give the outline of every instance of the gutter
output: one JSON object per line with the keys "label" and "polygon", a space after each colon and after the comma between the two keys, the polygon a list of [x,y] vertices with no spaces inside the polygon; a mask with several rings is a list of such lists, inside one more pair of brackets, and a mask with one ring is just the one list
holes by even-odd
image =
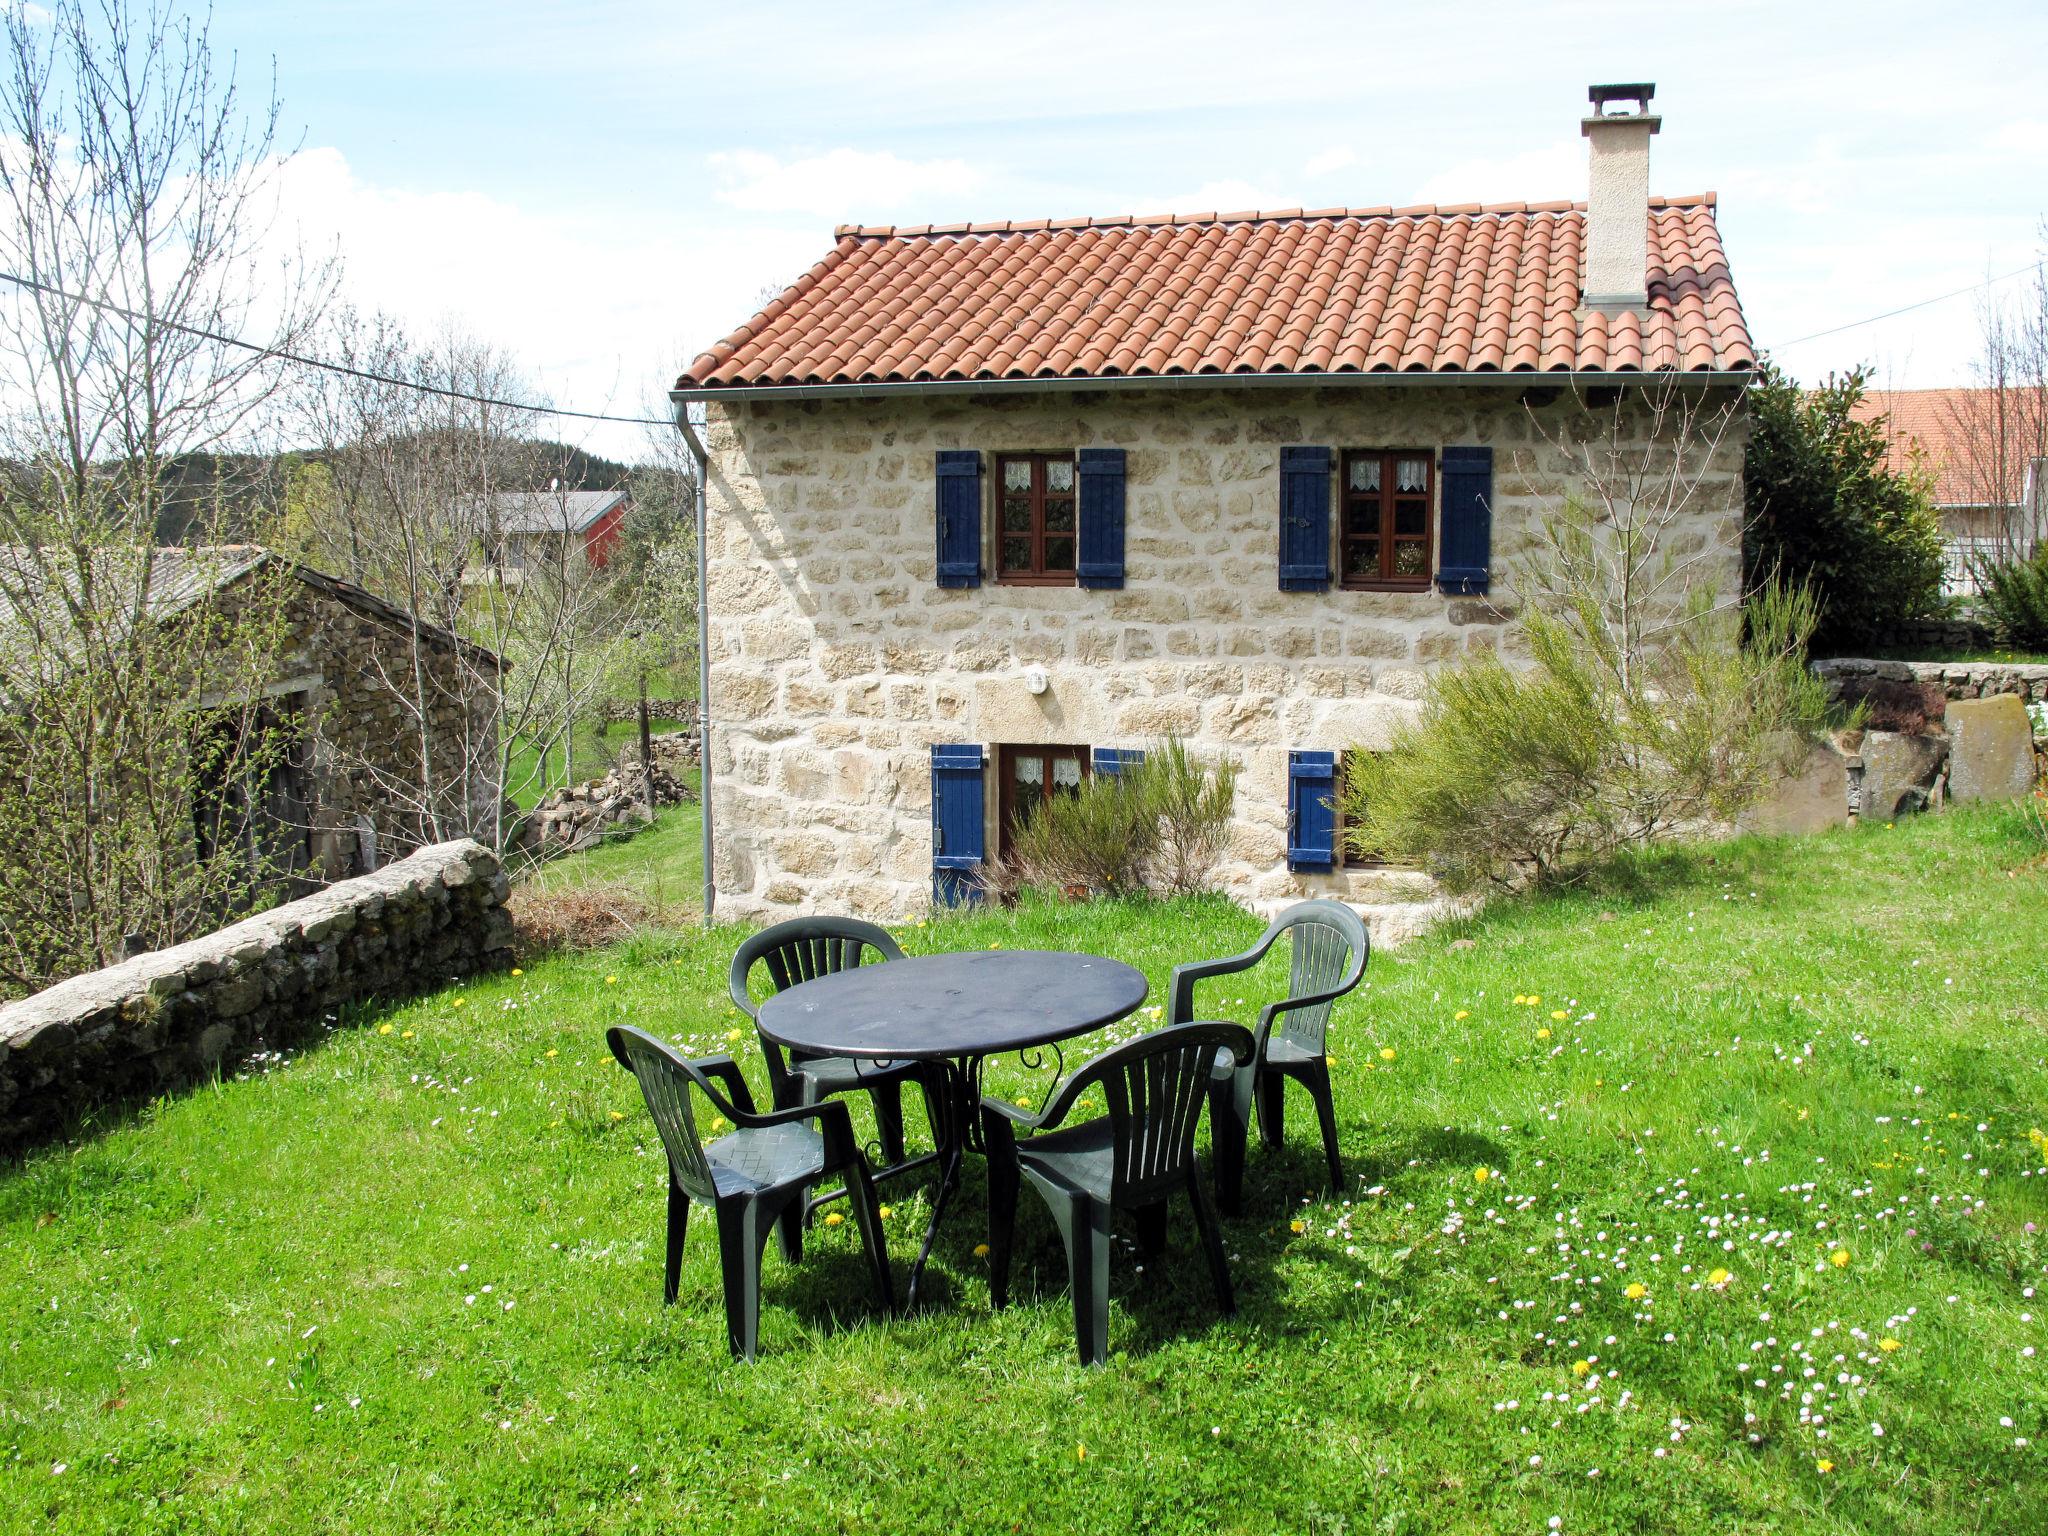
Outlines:
{"label": "gutter", "polygon": [[702,885],[702,923],[707,929],[712,926],[716,895],[714,868],[714,837],[709,698],[708,593],[706,548],[708,452],[682,400],[675,400],[675,423],[696,466],[694,498],[699,658],[698,732],[699,736]]}
{"label": "gutter", "polygon": [[1618,371],[1312,372],[1038,377],[677,388],[667,396],[679,411],[690,402],[831,398],[876,399],[904,396],[1030,394],[1052,392],[1310,387],[1471,387],[1537,389],[1641,387],[1650,384],[1706,388],[1747,386],[1755,378],[1753,369],[1683,371]]}

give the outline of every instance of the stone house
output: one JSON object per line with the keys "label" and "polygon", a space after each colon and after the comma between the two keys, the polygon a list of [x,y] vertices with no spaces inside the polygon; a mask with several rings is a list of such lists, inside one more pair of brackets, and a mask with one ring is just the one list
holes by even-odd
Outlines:
{"label": "stone house", "polygon": [[823,909],[892,917],[965,893],[1020,813],[1169,734],[1240,765],[1237,822],[1221,876],[1229,893],[1256,907],[1331,894],[1369,909],[1381,933],[1399,932],[1434,892],[1417,872],[1348,861],[1331,801],[1343,752],[1378,748],[1417,708],[1428,671],[1479,649],[1516,653],[1521,633],[1502,577],[1575,481],[1568,441],[1593,401],[1640,440],[1670,428],[1648,401],[1659,390],[1717,402],[1729,417],[1682,530],[1699,560],[1732,586],[1740,574],[1742,390],[1755,361],[1707,196],[1649,197],[1650,86],[1595,88],[1590,203],[1345,209],[840,230],[834,249],[750,322],[695,360],[671,399],[705,409],[712,797],[720,910],[768,916]]}

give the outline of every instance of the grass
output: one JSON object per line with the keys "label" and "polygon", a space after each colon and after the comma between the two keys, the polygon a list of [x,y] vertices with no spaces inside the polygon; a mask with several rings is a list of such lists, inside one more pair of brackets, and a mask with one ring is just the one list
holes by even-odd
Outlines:
{"label": "grass", "polygon": [[[601,1029],[625,1019],[759,1066],[723,986],[737,931],[646,936],[604,954],[555,959],[362,1018],[302,1054],[103,1125],[0,1175],[0,1529],[78,1532],[1472,1531],[2036,1532],[2047,1486],[2046,1172],[2030,1131],[2048,1123],[2048,873],[2014,813],[1962,812],[1792,841],[1755,840],[1645,860],[1601,888],[1509,904],[1376,959],[1332,1027],[1348,1188],[1325,1198],[1305,1104],[1295,1100],[1286,1151],[1251,1154],[1245,1219],[1228,1226],[1240,1313],[1218,1318],[1182,1212],[1162,1264],[1118,1258],[1108,1366],[1076,1366],[1057,1239],[1027,1191],[1012,1310],[987,1312],[978,1169],[942,1235],[920,1315],[889,1321],[871,1308],[849,1227],[816,1229],[800,1269],[769,1259],[759,1365],[726,1358],[713,1242],[696,1223],[678,1307],[659,1306],[662,1154],[631,1082],[605,1055]],[[1160,986],[1174,960],[1236,949],[1259,925],[1223,901],[1028,907],[904,926],[907,947],[1077,946],[1128,958]],[[899,1267],[913,1254],[926,1198],[898,1186],[887,1225]],[[1280,980],[1265,973],[1207,996],[1202,1011],[1246,1017]],[[1010,1063],[993,1080],[1019,1096],[1044,1086]]]}
{"label": "grass", "polygon": [[[653,910],[671,914],[673,922],[686,922],[702,908],[702,804],[693,802],[658,809],[655,824],[620,842],[605,844],[579,855],[557,859],[539,866],[532,877],[537,888],[544,891],[595,885],[619,885],[628,888]],[[699,786],[699,772],[693,768],[684,773],[685,781],[694,792]]]}

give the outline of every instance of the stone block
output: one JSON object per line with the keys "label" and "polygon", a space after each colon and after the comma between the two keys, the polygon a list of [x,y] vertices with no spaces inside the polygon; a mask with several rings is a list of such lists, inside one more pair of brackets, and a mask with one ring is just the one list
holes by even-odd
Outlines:
{"label": "stone block", "polygon": [[1938,735],[1867,731],[1859,751],[1862,762],[1858,814],[1863,819],[1889,819],[1897,815],[1927,808],[1948,752],[1948,742]]}
{"label": "stone block", "polygon": [[2003,694],[1977,700],[1959,700],[1948,706],[1946,723],[1950,738],[1949,795],[1957,801],[2008,801],[2024,798],[2032,788],[2035,772],[2031,724],[2024,704],[2017,694]]}
{"label": "stone block", "polygon": [[1845,825],[1849,806],[1848,766],[1845,757],[1830,742],[1816,742],[1805,747],[1771,794],[1743,815],[1739,823],[1745,831],[1802,834]]}

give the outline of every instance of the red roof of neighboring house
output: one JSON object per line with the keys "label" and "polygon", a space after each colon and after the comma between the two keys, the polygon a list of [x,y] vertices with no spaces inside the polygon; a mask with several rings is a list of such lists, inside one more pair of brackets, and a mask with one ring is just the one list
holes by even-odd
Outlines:
{"label": "red roof of neighboring house", "polygon": [[1934,499],[1938,506],[2016,505],[2022,499],[2028,456],[2041,451],[2035,435],[2041,430],[2034,417],[2041,407],[2024,391],[2006,391],[2002,435],[1999,391],[1986,388],[1941,388],[1867,392],[1855,413],[1866,420],[1888,415],[1893,470],[1905,468],[1916,445],[1936,475]]}
{"label": "red roof of neighboring house", "polygon": [[678,389],[1223,374],[1743,370],[1756,363],[1708,195],[1650,201],[1648,308],[1615,316],[1580,312],[1586,208],[1576,203],[1433,206],[912,227],[841,227],[834,250],[748,323],[695,359]]}

